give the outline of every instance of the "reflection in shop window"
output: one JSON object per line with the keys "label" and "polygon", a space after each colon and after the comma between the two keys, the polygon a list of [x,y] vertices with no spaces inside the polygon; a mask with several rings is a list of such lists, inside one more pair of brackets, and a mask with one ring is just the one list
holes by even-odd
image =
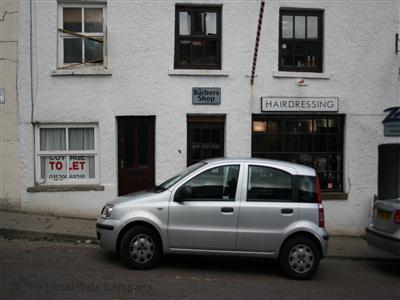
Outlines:
{"label": "reflection in shop window", "polygon": [[299,115],[295,116],[281,115],[253,116],[252,151],[252,156],[266,158],[275,159],[298,163],[315,168],[320,178],[322,191],[343,191],[343,141],[344,115]]}

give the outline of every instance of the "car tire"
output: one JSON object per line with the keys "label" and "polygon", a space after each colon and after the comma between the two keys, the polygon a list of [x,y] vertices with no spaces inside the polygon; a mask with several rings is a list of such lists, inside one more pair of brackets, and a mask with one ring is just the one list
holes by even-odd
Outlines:
{"label": "car tire", "polygon": [[304,236],[300,236],[292,238],[285,242],[281,249],[280,256],[280,265],[283,272],[286,276],[293,279],[304,280],[309,279],[317,270],[319,265],[320,257],[320,252],[315,242],[309,238]]}
{"label": "car tire", "polygon": [[161,257],[162,251],[162,244],[158,234],[155,230],[147,226],[139,225],[128,230],[124,235],[121,241],[120,248],[120,254],[124,262],[130,267],[134,269],[141,269],[139,270],[149,269],[155,266]]}

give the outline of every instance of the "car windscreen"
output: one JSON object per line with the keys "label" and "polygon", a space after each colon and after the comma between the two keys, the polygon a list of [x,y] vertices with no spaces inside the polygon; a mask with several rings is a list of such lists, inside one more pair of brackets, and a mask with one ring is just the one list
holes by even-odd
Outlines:
{"label": "car windscreen", "polygon": [[165,181],[161,184],[156,187],[155,191],[163,191],[169,188],[182,179],[191,173],[207,164],[206,162],[200,162],[195,164],[194,164],[172,177]]}

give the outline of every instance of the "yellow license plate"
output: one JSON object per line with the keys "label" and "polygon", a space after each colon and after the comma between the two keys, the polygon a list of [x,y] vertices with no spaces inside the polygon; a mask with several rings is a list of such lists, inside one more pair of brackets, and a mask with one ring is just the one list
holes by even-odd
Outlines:
{"label": "yellow license plate", "polygon": [[391,212],[383,210],[378,210],[378,218],[382,220],[389,220],[391,215]]}

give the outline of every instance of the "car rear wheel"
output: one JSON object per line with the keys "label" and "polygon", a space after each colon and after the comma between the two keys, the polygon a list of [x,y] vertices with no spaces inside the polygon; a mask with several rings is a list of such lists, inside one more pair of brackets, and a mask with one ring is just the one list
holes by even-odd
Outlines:
{"label": "car rear wheel", "polygon": [[295,279],[308,279],[315,273],[318,268],[320,259],[320,253],[317,246],[314,241],[307,237],[295,237],[285,242],[282,248],[280,256],[280,265],[282,270],[287,277]]}
{"label": "car rear wheel", "polygon": [[139,225],[141,226],[136,226],[128,230],[124,235],[121,241],[120,253],[123,260],[126,264],[132,268],[137,269],[148,269],[154,267],[160,258],[162,251],[161,246],[161,242],[157,233],[151,228],[147,226]]}

